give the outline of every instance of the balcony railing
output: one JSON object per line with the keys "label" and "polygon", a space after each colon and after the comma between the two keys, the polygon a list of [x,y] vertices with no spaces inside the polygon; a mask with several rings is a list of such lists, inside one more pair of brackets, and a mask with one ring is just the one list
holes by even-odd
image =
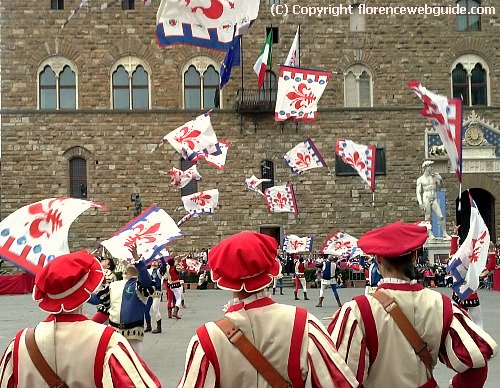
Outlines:
{"label": "balcony railing", "polygon": [[239,89],[236,98],[236,103],[237,107],[240,111],[249,110],[253,111],[258,110],[263,110],[274,109],[276,101],[277,89],[266,89],[264,88],[259,91],[254,89]]}

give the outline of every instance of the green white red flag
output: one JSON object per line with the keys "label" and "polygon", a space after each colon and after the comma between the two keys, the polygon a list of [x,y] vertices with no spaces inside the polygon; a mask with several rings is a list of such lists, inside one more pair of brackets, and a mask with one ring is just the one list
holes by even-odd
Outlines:
{"label": "green white red flag", "polygon": [[273,37],[272,32],[272,28],[267,37],[266,42],[253,68],[255,73],[258,75],[258,90],[260,91],[264,83],[267,68],[271,66],[272,42]]}

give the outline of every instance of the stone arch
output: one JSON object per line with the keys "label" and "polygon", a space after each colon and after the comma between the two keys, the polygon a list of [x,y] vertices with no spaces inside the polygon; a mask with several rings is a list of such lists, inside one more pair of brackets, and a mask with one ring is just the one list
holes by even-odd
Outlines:
{"label": "stone arch", "polygon": [[348,67],[358,64],[365,66],[371,71],[372,77],[376,77],[374,71],[377,66],[375,59],[366,51],[362,49],[356,49],[345,55],[339,60],[340,67],[344,73]]}
{"label": "stone arch", "polygon": [[73,146],[65,151],[63,154],[67,161],[75,157],[81,157],[87,160],[87,161],[91,159],[92,154],[90,151],[83,147],[79,146]]}
{"label": "stone arch", "polygon": [[156,67],[155,65],[157,60],[152,44],[144,44],[139,38],[127,38],[122,40],[118,40],[104,56],[103,60],[104,64],[103,66],[109,68],[120,58],[126,56],[135,56],[145,61],[152,69]]}
{"label": "stone arch", "polygon": [[475,54],[479,56],[486,61],[487,64],[490,69],[494,69],[495,57],[495,52],[488,46],[486,41],[477,37],[472,37],[468,36],[457,40],[446,52],[447,61],[451,65],[456,59],[462,55],[467,54]]}
{"label": "stone arch", "polygon": [[29,66],[33,71],[35,77],[36,75],[36,71],[42,62],[49,57],[54,56],[60,56],[66,58],[71,61],[76,65],[81,54],[81,53],[78,49],[65,39],[59,37],[55,37],[54,41],[47,41],[42,45],[32,51],[33,52],[28,60]]}

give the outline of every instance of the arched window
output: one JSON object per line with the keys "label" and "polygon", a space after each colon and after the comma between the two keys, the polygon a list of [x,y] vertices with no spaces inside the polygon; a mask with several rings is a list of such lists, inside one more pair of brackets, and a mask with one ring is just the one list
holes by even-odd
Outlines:
{"label": "arched window", "polygon": [[70,179],[70,197],[77,198],[87,198],[87,163],[85,159],[81,157],[74,157],[69,160],[69,167],[70,171],[69,175]]}
{"label": "arched window", "polygon": [[481,23],[480,16],[476,10],[477,8],[481,6],[481,2],[477,0],[460,0],[456,2],[460,8],[464,8],[468,11],[464,14],[457,14],[456,19],[456,25],[457,31],[479,31],[481,28]]}
{"label": "arched window", "polygon": [[274,163],[270,160],[264,160],[261,164],[261,178],[264,179],[270,179],[270,181],[268,181],[262,182],[262,186],[261,187],[263,193],[266,189],[274,186]]}
{"label": "arched window", "polygon": [[265,78],[264,79],[264,83],[260,91],[259,96],[260,101],[267,101],[272,102],[276,101],[277,91],[277,78],[274,72],[270,71],[271,70],[266,70]]}
{"label": "arched window", "polygon": [[461,56],[453,63],[451,76],[452,80],[452,94],[454,98],[462,98],[464,106],[489,105],[489,70],[485,60],[474,54],[466,54]]}
{"label": "arched window", "polygon": [[370,70],[365,65],[357,64],[349,67],[344,75],[344,82],[345,104],[346,107],[369,107],[373,106],[372,95],[373,86],[372,83],[372,78]]}
{"label": "arched window", "polygon": [[77,84],[76,67],[68,60],[62,57],[55,56],[47,59],[42,62],[39,68],[38,77],[38,103],[39,109],[77,109]]}
{"label": "arched window", "polygon": [[212,109],[221,107],[220,84],[220,76],[217,68],[219,67],[215,61],[208,57],[195,57],[185,64],[183,72],[183,88],[184,92],[183,96],[185,109]]}
{"label": "arched window", "polygon": [[[194,179],[192,179],[187,185],[181,188],[181,196],[184,196],[193,194],[197,192],[198,192],[198,182]],[[185,171],[197,163],[195,161],[194,163],[183,158],[181,158],[180,163],[180,170]]]}
{"label": "arched window", "polygon": [[144,61],[137,57],[131,56],[127,56],[116,61],[111,70],[112,105],[114,109],[150,109],[150,69]]}

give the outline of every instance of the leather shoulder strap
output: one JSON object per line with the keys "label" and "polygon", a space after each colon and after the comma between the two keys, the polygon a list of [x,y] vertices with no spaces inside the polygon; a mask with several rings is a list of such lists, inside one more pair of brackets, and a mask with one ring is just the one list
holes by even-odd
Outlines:
{"label": "leather shoulder strap", "polygon": [[394,300],[389,295],[379,290],[372,294],[375,299],[381,303],[384,308],[391,316],[418,356],[422,361],[432,377],[432,357],[427,347],[427,345],[420,336],[414,327]]}
{"label": "leather shoulder strap", "polygon": [[55,372],[54,372],[41,353],[36,343],[35,338],[35,328],[28,328],[25,335],[25,341],[28,353],[33,363],[37,369],[40,374],[49,386],[51,388],[68,388],[68,387]]}
{"label": "leather shoulder strap", "polygon": [[274,388],[288,388],[292,385],[284,379],[262,354],[248,339],[238,327],[228,318],[225,317],[215,322],[218,327],[222,330],[231,343],[237,347],[240,351],[269,384]]}

